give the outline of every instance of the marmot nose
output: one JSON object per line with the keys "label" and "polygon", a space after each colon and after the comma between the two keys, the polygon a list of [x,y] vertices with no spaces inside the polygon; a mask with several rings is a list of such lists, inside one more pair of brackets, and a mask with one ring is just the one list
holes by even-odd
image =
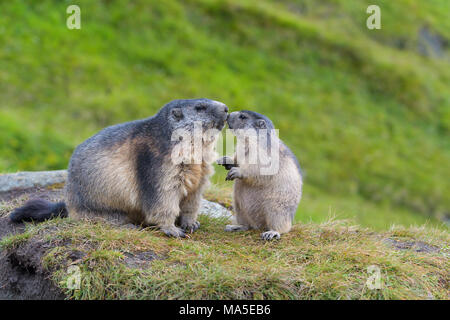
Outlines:
{"label": "marmot nose", "polygon": [[227,106],[224,106],[224,112],[227,113],[228,113],[229,110]]}

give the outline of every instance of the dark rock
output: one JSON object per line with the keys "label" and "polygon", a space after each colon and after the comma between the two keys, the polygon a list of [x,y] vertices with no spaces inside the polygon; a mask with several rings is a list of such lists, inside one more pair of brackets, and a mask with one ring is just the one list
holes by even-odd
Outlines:
{"label": "dark rock", "polygon": [[125,252],[124,255],[125,256],[124,261],[127,266],[131,268],[145,269],[149,266],[150,262],[156,259],[164,259],[165,257],[157,255],[155,252],[150,250],[151,251],[139,252],[135,253]]}
{"label": "dark rock", "polygon": [[434,32],[425,26],[419,30],[418,41],[418,49],[419,53],[425,56],[432,57],[442,57],[444,53],[444,50],[448,44],[448,41],[436,32]]}
{"label": "dark rock", "polygon": [[437,247],[426,243],[421,241],[404,241],[387,238],[389,239],[384,239],[384,242],[389,245],[392,246],[397,249],[402,250],[412,250],[416,252],[437,253],[441,250]]}

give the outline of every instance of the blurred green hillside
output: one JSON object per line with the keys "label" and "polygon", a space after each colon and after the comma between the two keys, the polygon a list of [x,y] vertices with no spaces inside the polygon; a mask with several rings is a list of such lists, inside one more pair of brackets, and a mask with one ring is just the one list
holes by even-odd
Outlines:
{"label": "blurred green hillside", "polygon": [[[358,223],[384,229],[392,224],[439,224],[438,220],[450,215],[450,70],[449,66],[450,4],[449,0],[395,0],[253,1],[231,0],[226,1],[192,0],[186,1],[80,0],[74,1],[48,0],[34,1],[10,0],[0,2],[0,172],[65,168],[74,147],[105,126],[152,115],[164,104],[173,99],[205,97],[222,101],[233,110],[251,109],[268,115],[280,131],[280,136],[298,157],[305,173],[304,196],[297,215],[300,221],[321,221],[333,214],[338,218],[354,217]],[[66,26],[66,7],[77,3],[81,8],[82,30],[68,30]],[[381,7],[382,30],[368,30],[366,9],[372,3]],[[215,181],[228,191],[231,184],[223,182],[224,172],[219,167]],[[438,39],[439,47],[433,46],[429,38]]]}

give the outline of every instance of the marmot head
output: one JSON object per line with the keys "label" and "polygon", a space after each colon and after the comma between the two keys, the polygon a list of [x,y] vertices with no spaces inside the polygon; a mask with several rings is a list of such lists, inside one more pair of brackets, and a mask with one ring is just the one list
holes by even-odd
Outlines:
{"label": "marmot head", "polygon": [[[279,140],[276,134],[274,126],[270,119],[263,115],[252,111],[242,110],[229,114],[227,121],[229,127],[237,139],[236,149],[237,161],[240,165],[245,163],[262,165],[269,163],[273,163],[271,157],[279,152]],[[244,151],[245,155],[249,155],[248,159],[240,157],[242,151]],[[254,156],[259,155],[258,157],[252,157],[252,153]],[[256,161],[252,163],[246,161]],[[261,153],[262,149],[266,151]]]}
{"label": "marmot head", "polygon": [[274,129],[274,126],[270,119],[263,115],[252,111],[242,110],[243,111],[232,112],[229,116],[227,120],[228,125],[230,129],[234,130],[243,129],[243,130],[248,129],[252,129],[256,130],[263,129],[269,130]]}
{"label": "marmot head", "polygon": [[194,126],[195,122],[201,122],[203,130],[213,129],[222,130],[228,115],[228,107],[224,104],[220,102],[203,98],[201,99],[192,99],[174,100],[167,104],[160,110],[159,114],[167,119],[167,124],[172,131],[179,129],[191,130]]}

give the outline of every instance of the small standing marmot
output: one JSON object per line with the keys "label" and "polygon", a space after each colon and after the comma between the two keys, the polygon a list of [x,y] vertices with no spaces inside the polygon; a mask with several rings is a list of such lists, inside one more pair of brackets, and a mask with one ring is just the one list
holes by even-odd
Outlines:
{"label": "small standing marmot", "polygon": [[[211,163],[215,160],[214,145],[229,113],[226,104],[207,99],[193,99],[191,100],[175,100],[162,107],[158,113],[152,117],[107,127],[78,146],[75,150],[70,161],[65,192],[66,203],[62,202],[54,204],[41,199],[32,200],[10,214],[11,220],[17,222],[25,220],[41,221],[58,216],[67,216],[68,212],[74,217],[101,217],[121,223],[132,222],[136,224],[158,226],[167,236],[186,237],[185,232],[193,232],[200,226],[197,217],[203,190],[209,181],[209,176],[214,172]],[[179,148],[184,136],[173,135],[177,131],[193,132],[196,124],[200,124],[202,131],[213,132],[208,136],[204,135],[200,137],[200,161],[194,162],[187,161],[173,162],[174,156],[181,152]]]}
{"label": "small standing marmot", "polygon": [[[239,111],[230,114],[227,121],[230,128],[237,139],[237,149],[241,144],[244,156],[240,158],[238,151],[233,158],[227,157],[220,158],[217,163],[229,170],[226,180],[235,180],[233,196],[236,224],[226,226],[225,231],[244,231],[250,229],[260,229],[267,230],[261,234],[263,240],[279,239],[281,234],[290,231],[295,213],[301,198],[302,188],[302,178],[299,164],[295,156],[289,148],[273,133],[274,127],[272,123],[266,116],[250,111]],[[267,161],[262,161],[263,157],[258,157],[255,162],[249,161],[252,145],[249,141],[249,136],[244,133],[250,131],[255,132],[256,137],[260,138],[267,134],[263,143],[258,142],[258,154],[265,153]],[[262,170],[269,161],[274,162],[278,161],[278,165],[273,172]]]}

